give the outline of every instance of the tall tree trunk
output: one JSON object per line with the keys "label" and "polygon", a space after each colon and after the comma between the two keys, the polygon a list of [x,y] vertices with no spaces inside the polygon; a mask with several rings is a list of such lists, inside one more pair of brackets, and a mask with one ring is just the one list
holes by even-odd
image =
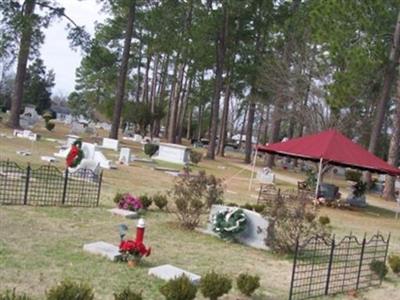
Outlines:
{"label": "tall tree trunk", "polygon": [[[395,77],[396,67],[398,63],[400,54],[400,12],[399,10],[391,48],[389,58],[388,64],[385,71],[383,87],[377,106],[375,118],[372,130],[368,149],[370,153],[375,153],[378,143],[378,139],[381,132],[382,127],[390,94]],[[371,176],[369,172],[364,174],[364,180],[369,183],[371,182]]]}
{"label": "tall tree trunk", "polygon": [[197,139],[199,142],[202,136],[202,131],[203,115],[203,106],[201,103],[199,106],[198,123]]}
{"label": "tall tree trunk", "polygon": [[193,110],[192,106],[189,106],[189,111],[187,124],[186,139],[189,140],[191,139],[191,132],[192,122],[193,114]]}
{"label": "tall tree trunk", "polygon": [[192,84],[192,77],[190,77],[189,82],[185,84],[186,88],[185,89],[186,91],[183,97],[182,102],[181,109],[180,109],[178,125],[177,132],[178,130],[177,139],[177,143],[181,143],[183,133],[184,121],[187,111],[187,109],[189,105],[189,97],[191,92]]}
{"label": "tall tree trunk", "polygon": [[153,114],[156,103],[156,94],[158,78],[158,70],[159,58],[160,54],[158,52],[155,56],[153,68],[153,73],[152,77],[151,90],[150,96],[151,106],[151,110]]}
{"label": "tall tree trunk", "polygon": [[109,137],[114,139],[118,139],[118,133],[120,122],[121,115],[125,93],[125,86],[128,68],[129,57],[130,53],[131,40],[133,35],[133,29],[134,25],[136,4],[136,0],[132,0],[129,7],[128,18],[126,26],[125,38],[121,64],[120,69],[119,75],[117,83],[115,104],[114,107],[111,130]]}
{"label": "tall tree trunk", "polygon": [[[271,143],[277,142],[279,138],[280,129],[282,118],[282,111],[283,105],[281,97],[283,96],[279,95],[278,94],[279,99],[277,100],[277,104],[275,105],[274,110],[272,114],[272,121],[269,138],[268,142]],[[270,155],[268,153],[266,156],[266,165],[271,169],[274,165],[274,155]]]}
{"label": "tall tree trunk", "polygon": [[142,98],[142,102],[148,103],[149,101],[149,73],[152,56],[151,54],[148,54],[146,64],[145,75],[143,83]]}
{"label": "tall tree trunk", "polygon": [[[169,57],[169,55],[167,55],[164,60],[163,63],[163,70],[160,78],[161,82],[158,88],[156,100],[158,101],[158,105],[164,105],[166,87],[166,83],[168,75]],[[160,132],[161,126],[161,120],[157,119],[154,126],[154,131],[153,135],[158,137]]]}
{"label": "tall tree trunk", "polygon": [[253,96],[255,96],[250,94],[250,102],[249,107],[247,124],[246,131],[245,152],[245,158],[244,162],[248,164],[251,163],[252,143],[253,129],[253,125],[255,117],[256,104],[253,97]]}
{"label": "tall tree trunk", "polygon": [[212,101],[212,111],[211,122],[210,139],[207,151],[207,158],[211,159],[215,159],[215,154],[217,133],[218,129],[219,109],[220,94],[222,89],[223,83],[223,71],[226,48],[226,39],[228,27],[228,13],[227,0],[224,0],[222,4],[223,6],[223,21],[217,35],[216,42],[216,76],[215,80],[214,93]]}
{"label": "tall tree trunk", "polygon": [[263,124],[261,129],[262,139],[261,137],[262,143],[266,143],[268,140],[268,133],[270,117],[270,104],[267,104],[265,117],[264,118]]}
{"label": "tall tree trunk", "polygon": [[172,94],[172,97],[170,111],[168,138],[168,142],[171,143],[175,143],[176,141],[176,128],[177,116],[179,97],[181,89],[181,84],[183,79],[185,66],[184,63],[179,63],[178,72],[178,77],[175,84],[174,91]]}
{"label": "tall tree trunk", "polygon": [[[396,106],[393,122],[393,129],[388,156],[388,163],[397,168],[399,161],[399,154],[400,146],[399,148],[400,140],[400,78],[398,78],[397,81],[396,98],[395,96]],[[395,182],[396,178],[391,176],[387,175],[385,179],[384,198],[391,200],[395,200]]]}
{"label": "tall tree trunk", "polygon": [[[221,156],[222,157],[224,157],[224,153],[227,136],[227,130],[229,111],[229,105],[231,93],[231,86],[229,78],[228,81],[226,85],[224,101],[223,112],[221,121],[219,145],[218,152],[217,154]],[[229,77],[230,79],[230,75],[228,75]]]}
{"label": "tall tree trunk", "polygon": [[168,100],[168,104],[167,117],[165,129],[165,135],[163,135],[167,138],[169,137],[170,127],[169,128],[170,123],[172,108],[172,104],[176,86],[177,82],[178,63],[179,57],[179,53],[178,53],[174,61],[174,71],[173,73],[171,85],[169,98]]}
{"label": "tall tree trunk", "polygon": [[[138,102],[140,101],[141,83],[141,69],[142,53],[143,43],[142,39],[140,39],[139,52],[138,62],[137,71],[137,82],[136,93],[135,97],[137,103]],[[140,38],[142,35],[142,31],[140,31],[139,36]]]}
{"label": "tall tree trunk", "polygon": [[245,110],[244,118],[241,129],[239,138],[240,138],[239,147],[240,151],[242,148],[242,138],[244,135],[247,122],[249,106],[247,104]]}
{"label": "tall tree trunk", "polygon": [[24,22],[21,35],[20,46],[18,56],[17,68],[15,80],[12,97],[10,116],[8,123],[9,126],[13,128],[20,128],[20,123],[19,125],[24,89],[24,84],[27,68],[27,64],[31,45],[33,28],[33,16],[36,4],[36,0],[26,0],[24,9],[23,14]]}

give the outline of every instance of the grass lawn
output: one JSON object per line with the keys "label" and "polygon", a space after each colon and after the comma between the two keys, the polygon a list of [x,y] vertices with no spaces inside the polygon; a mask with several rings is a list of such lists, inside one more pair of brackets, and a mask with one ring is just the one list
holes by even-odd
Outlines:
{"label": "grass lawn", "polygon": [[[163,299],[157,288],[164,282],[147,276],[148,268],[164,264],[172,264],[198,274],[202,274],[212,269],[235,276],[244,271],[261,276],[261,287],[252,299],[287,299],[293,259],[275,255],[267,251],[257,250],[237,244],[228,243],[213,237],[196,232],[185,231],[178,226],[174,214],[162,212],[153,207],[145,216],[147,224],[145,244],[152,247],[152,255],[144,260],[140,267],[129,269],[126,264],[113,263],[103,258],[87,254],[82,250],[83,244],[100,240],[115,244],[119,243],[118,224],[127,223],[133,235],[136,221],[130,221],[111,214],[106,210],[113,207],[112,199],[116,192],[130,192],[136,195],[144,193],[153,194],[159,191],[166,191],[172,187],[174,177],[162,172],[153,170],[154,164],[134,163],[130,166],[118,166],[118,170],[105,170],[99,208],[77,208],[0,206],[0,290],[17,287],[17,290],[26,292],[41,300],[46,290],[64,278],[88,280],[94,287],[98,299],[113,299],[112,293],[129,285],[136,290],[143,290],[144,299]],[[340,237],[351,232],[361,237],[366,232],[370,234],[377,232],[392,233],[390,252],[400,252],[400,221],[395,220],[390,205],[378,198],[368,197],[373,206],[363,211],[356,211],[321,208],[320,215],[329,215],[335,233]],[[250,170],[242,168],[239,157],[235,154],[216,161],[203,160],[193,171],[201,169],[224,179],[225,202],[256,203],[256,183],[251,191],[248,190]],[[13,160],[23,165],[29,162],[35,166],[45,164],[39,160],[41,155],[51,155],[56,151],[57,143],[44,140],[48,137],[62,140],[68,131],[64,126],[57,124],[54,132],[46,132],[41,126],[33,131],[42,133],[42,140],[34,143],[21,139],[11,139],[0,137],[0,158]],[[380,288],[361,292],[363,299],[400,299],[400,279],[389,272],[388,278]],[[142,155],[141,144],[122,141],[123,145],[131,148],[134,154]],[[225,299],[244,299],[235,288]],[[32,156],[27,157],[17,156],[16,151],[26,149],[32,151]],[[85,141],[100,141],[105,132],[99,132],[99,138],[84,136]],[[117,160],[117,152],[103,151],[109,159]],[[295,187],[283,181],[277,181],[280,188],[287,189]],[[12,131],[0,126],[0,132],[10,135]],[[281,174],[294,177],[289,171],[279,170]],[[332,299],[352,299],[348,296],[340,295]],[[164,167],[178,167],[170,164],[157,163]],[[62,168],[64,161],[55,164]]]}

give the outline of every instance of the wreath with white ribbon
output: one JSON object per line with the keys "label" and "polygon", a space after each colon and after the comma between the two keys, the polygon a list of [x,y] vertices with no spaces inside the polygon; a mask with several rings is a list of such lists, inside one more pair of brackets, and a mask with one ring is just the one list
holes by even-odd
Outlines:
{"label": "wreath with white ribbon", "polygon": [[243,232],[246,228],[247,218],[245,214],[242,209],[236,208],[228,208],[218,211],[212,218],[212,225],[213,231],[219,234],[223,238],[233,238],[237,234]]}

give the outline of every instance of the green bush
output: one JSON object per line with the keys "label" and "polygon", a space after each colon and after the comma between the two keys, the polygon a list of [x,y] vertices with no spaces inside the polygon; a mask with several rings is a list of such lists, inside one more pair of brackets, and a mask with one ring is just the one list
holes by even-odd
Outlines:
{"label": "green bush", "polygon": [[144,150],[145,154],[149,156],[150,157],[152,157],[159,149],[159,145],[155,144],[154,144],[148,143],[150,144],[145,144],[144,146]]}
{"label": "green bush", "polygon": [[330,218],[327,216],[320,216],[319,218],[319,222],[320,224],[325,226],[326,225],[330,224]]}
{"label": "green bush", "polygon": [[113,202],[117,204],[120,203],[120,202],[124,196],[124,194],[117,192],[113,199]]}
{"label": "green bush", "polygon": [[11,290],[6,290],[4,294],[2,292],[0,295],[0,300],[29,300],[33,299],[24,294],[20,295],[16,294],[15,289]]}
{"label": "green bush", "polygon": [[199,171],[198,176],[180,176],[176,178],[173,189],[170,192],[176,206],[176,215],[181,225],[190,230],[195,229],[199,224],[201,215],[207,212],[212,205],[222,203],[223,191],[222,181],[211,175],[208,177],[204,171]]}
{"label": "green bush", "polygon": [[253,205],[248,203],[245,204],[240,206],[241,208],[249,210],[253,210]]}
{"label": "green bush", "polygon": [[153,201],[152,198],[145,194],[143,196],[142,194],[139,198],[142,204],[144,209],[147,210],[151,205]]}
{"label": "green bush", "polygon": [[160,291],[163,296],[168,300],[190,300],[195,299],[197,291],[197,287],[193,284],[187,276],[183,275],[175,279],[169,281],[161,287],[160,286]]}
{"label": "green bush", "polygon": [[167,195],[157,194],[153,196],[153,200],[155,205],[161,210],[162,210],[166,207],[168,203],[168,200],[166,196]]}
{"label": "green bush", "polygon": [[240,274],[236,280],[238,289],[245,295],[250,297],[254,292],[254,291],[260,287],[260,277],[258,276],[254,276],[247,274],[242,274],[244,273]]}
{"label": "green bush", "polygon": [[200,289],[203,296],[212,300],[217,300],[217,299],[230,291],[232,287],[232,280],[227,276],[223,274],[218,274],[212,271],[202,277],[200,283]]}
{"label": "green bush", "polygon": [[346,170],[345,175],[345,179],[349,181],[359,182],[361,180],[362,174],[361,172],[353,170]]}
{"label": "green bush", "polygon": [[266,205],[262,204],[254,204],[253,206],[253,210],[257,212],[257,213],[261,213],[264,212],[265,208],[266,210]]}
{"label": "green bush", "polygon": [[132,291],[129,287],[126,287],[122,292],[118,293],[114,293],[114,300],[141,300],[143,299],[141,293],[137,293]]}
{"label": "green bush", "polygon": [[48,131],[52,131],[55,127],[55,123],[48,121],[50,122],[47,122],[46,121],[45,126]]}
{"label": "green bush", "polygon": [[203,153],[202,155],[202,153],[197,151],[191,150],[190,155],[190,159],[192,163],[197,164],[202,160]]}
{"label": "green bush", "polygon": [[370,264],[370,268],[372,272],[376,275],[377,275],[380,280],[384,279],[388,272],[388,269],[385,263],[381,261],[375,260],[373,260]]}
{"label": "green bush", "polygon": [[67,280],[61,282],[56,286],[51,288],[46,294],[46,299],[49,300],[94,300],[94,295],[93,288],[89,284],[85,283],[80,283],[74,282]]}
{"label": "green bush", "polygon": [[400,256],[396,255],[390,255],[389,258],[389,265],[394,273],[396,274],[400,274]]}

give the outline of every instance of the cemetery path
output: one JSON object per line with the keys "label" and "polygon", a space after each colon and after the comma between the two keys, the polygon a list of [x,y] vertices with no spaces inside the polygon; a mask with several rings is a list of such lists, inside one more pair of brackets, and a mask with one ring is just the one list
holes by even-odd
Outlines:
{"label": "cemetery path", "polygon": [[[400,208],[396,202],[386,201],[380,197],[376,195],[367,195],[367,202],[376,207],[392,211],[395,215],[396,211],[400,212]],[[287,183],[293,185],[297,188],[297,183],[300,179],[295,175],[291,176],[287,174],[283,174],[278,172],[274,172],[276,179]],[[243,163],[233,163],[236,167],[244,169],[251,171],[253,166],[247,165]],[[341,187],[340,191],[342,198],[346,198],[349,192],[342,188]],[[257,171],[263,169],[260,167],[255,167],[254,178],[255,179]],[[253,187],[257,188],[257,184],[253,183]]]}

